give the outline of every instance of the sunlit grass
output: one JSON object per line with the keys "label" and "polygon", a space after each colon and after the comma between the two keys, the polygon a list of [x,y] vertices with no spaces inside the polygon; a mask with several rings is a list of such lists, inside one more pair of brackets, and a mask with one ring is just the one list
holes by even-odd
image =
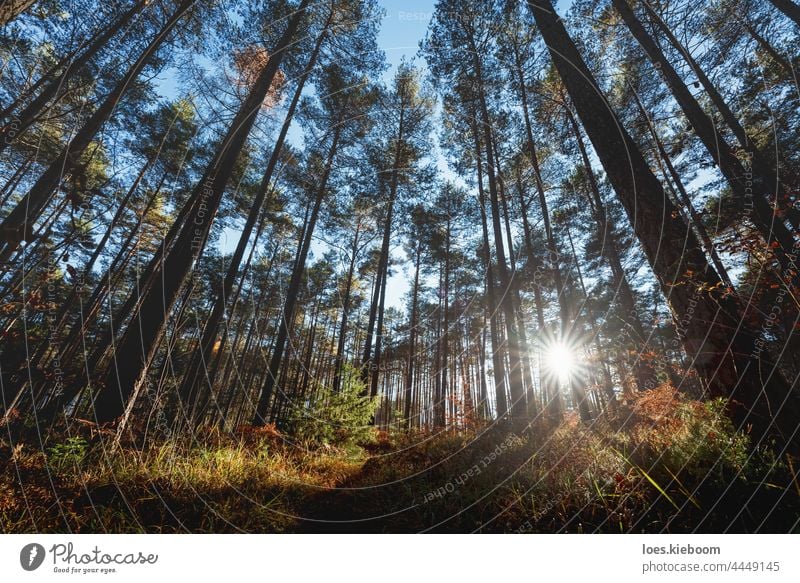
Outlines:
{"label": "sunlit grass", "polygon": [[[510,435],[501,427],[475,427],[470,432],[381,436],[366,448],[302,447],[287,442],[277,431],[252,429],[229,436],[211,431],[186,441],[155,443],[141,452],[132,446],[109,448],[102,440],[73,436],[53,444],[43,452],[29,444],[13,447],[0,441],[0,459],[7,459],[0,476],[0,528],[7,532],[275,532],[334,529],[362,531],[413,532],[428,529],[458,532],[675,532],[691,530],[701,522],[702,529],[714,531],[732,524],[733,531],[754,528],[766,518],[766,529],[781,530],[784,520],[800,509],[792,467],[764,451],[752,451],[747,436],[735,432],[720,401],[702,403],[685,398],[666,385],[620,407],[619,416],[586,424],[571,412],[557,428],[535,425],[521,435]],[[301,520],[303,516],[335,521],[335,526]],[[780,514],[772,509],[780,496]]]}

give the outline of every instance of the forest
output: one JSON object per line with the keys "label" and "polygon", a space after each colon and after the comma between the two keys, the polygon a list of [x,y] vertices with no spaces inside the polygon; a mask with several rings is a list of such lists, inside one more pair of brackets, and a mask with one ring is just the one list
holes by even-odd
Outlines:
{"label": "forest", "polygon": [[350,532],[583,533],[800,532],[800,269],[800,4],[795,0],[432,0],[424,13],[388,0],[4,0],[0,13],[0,533]]}

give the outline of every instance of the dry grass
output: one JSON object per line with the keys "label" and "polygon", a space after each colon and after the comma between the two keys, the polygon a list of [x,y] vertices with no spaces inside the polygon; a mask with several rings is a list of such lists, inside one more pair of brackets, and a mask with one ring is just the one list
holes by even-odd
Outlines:
{"label": "dry grass", "polygon": [[51,447],[44,451],[29,445],[18,445],[13,450],[3,443],[0,458],[8,457],[0,479],[0,525],[5,532],[233,532],[241,531],[281,532],[291,528],[306,498],[335,485],[359,469],[362,460],[339,452],[313,452],[293,447],[275,436],[251,434],[229,437],[214,435],[193,443],[163,443],[140,452],[130,448],[108,448],[104,440],[84,441],[85,451]]}
{"label": "dry grass", "polygon": [[413,532],[424,530],[455,532],[610,532],[761,531],[787,532],[800,512],[793,466],[762,451],[750,451],[747,437],[734,432],[719,402],[701,403],[685,399],[667,385],[645,394],[621,409],[619,417],[583,425],[571,414],[555,430],[539,425],[513,436],[499,427],[478,427],[467,433],[391,436],[383,433],[362,448],[343,450],[327,447],[310,450],[287,442],[274,428],[244,428],[231,436],[211,432],[189,441],[160,443],[140,452],[131,445],[109,449],[107,436],[88,426],[80,435],[49,442],[45,448],[0,442],[0,528],[7,532],[282,532],[308,531]]}

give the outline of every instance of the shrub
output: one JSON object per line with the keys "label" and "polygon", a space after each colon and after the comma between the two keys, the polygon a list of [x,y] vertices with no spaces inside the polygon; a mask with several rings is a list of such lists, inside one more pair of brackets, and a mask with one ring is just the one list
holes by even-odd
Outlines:
{"label": "shrub", "polygon": [[375,430],[371,423],[378,404],[377,398],[364,397],[365,385],[360,378],[358,369],[347,365],[343,370],[340,390],[335,392],[328,387],[318,386],[311,399],[295,407],[290,418],[289,426],[292,433],[301,440],[311,444],[324,445],[351,446],[355,444],[372,442],[375,438]]}
{"label": "shrub", "polygon": [[82,437],[70,437],[64,442],[56,445],[48,449],[48,465],[55,470],[73,469],[79,467],[85,458],[88,450],[88,442]]}

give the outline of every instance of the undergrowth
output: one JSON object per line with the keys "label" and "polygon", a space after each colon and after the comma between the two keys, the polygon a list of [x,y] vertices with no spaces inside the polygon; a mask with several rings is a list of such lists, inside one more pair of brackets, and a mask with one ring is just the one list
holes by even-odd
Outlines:
{"label": "undergrowth", "polygon": [[775,457],[768,449],[753,450],[748,436],[734,431],[721,401],[702,403],[687,399],[665,385],[620,408],[616,416],[584,424],[570,414],[555,428],[540,420],[513,434],[500,425],[485,425],[458,432],[414,433],[361,432],[337,444],[336,436],[314,427],[305,433],[305,442],[295,442],[272,427],[242,428],[231,435],[209,430],[183,440],[152,443],[141,452],[131,443],[114,446],[110,435],[83,426],[42,446],[31,439],[12,445],[7,438],[0,440],[0,529],[5,532],[398,532],[723,532],[789,532],[800,512],[800,492],[792,459]]}

